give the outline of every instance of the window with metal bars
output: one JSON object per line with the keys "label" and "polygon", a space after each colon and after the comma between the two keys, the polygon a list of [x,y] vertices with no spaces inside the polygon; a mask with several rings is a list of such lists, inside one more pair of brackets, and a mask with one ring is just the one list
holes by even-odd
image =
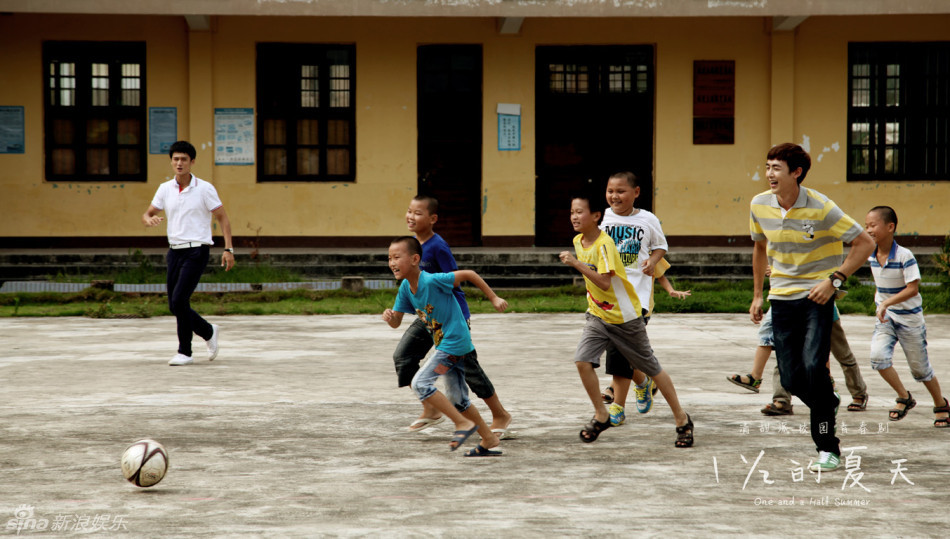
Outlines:
{"label": "window with metal bars", "polygon": [[145,69],[146,46],[144,42],[50,42],[43,43],[44,81],[44,122],[45,176],[48,181],[146,181],[146,122]]}
{"label": "window with metal bars", "polygon": [[259,43],[257,47],[258,154],[257,181],[355,181],[355,48],[350,45]]}
{"label": "window with metal bars", "polygon": [[548,88],[551,94],[573,94],[606,93],[614,94],[633,93],[642,94],[648,92],[649,74],[649,66],[642,64],[615,64],[591,65],[552,63],[547,65]]}
{"label": "window with metal bars", "polygon": [[950,180],[950,42],[919,42],[915,43],[849,43],[848,102],[848,180],[895,180],[899,181],[932,180]]}

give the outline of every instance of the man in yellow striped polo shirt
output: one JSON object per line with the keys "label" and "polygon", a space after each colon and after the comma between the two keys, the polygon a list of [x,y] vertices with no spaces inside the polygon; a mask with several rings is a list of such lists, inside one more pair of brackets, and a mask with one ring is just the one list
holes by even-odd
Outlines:
{"label": "man in yellow striped polo shirt", "polygon": [[[840,465],[840,445],[835,433],[835,416],[840,399],[834,393],[827,364],[829,358],[835,294],[846,278],[859,268],[874,249],[875,243],[859,224],[822,193],[800,186],[812,164],[809,155],[799,145],[784,143],[771,148],[767,156],[766,174],[770,189],[754,197],[751,203],[750,232],[755,244],[753,254],[754,295],[750,310],[752,322],[759,323],[762,319],[763,289],[766,267],[771,266],[769,298],[771,307],[775,349],[782,385],[810,408],[811,433],[820,457],[808,467],[813,471],[832,471]],[[851,249],[842,263],[843,242],[851,242]]]}

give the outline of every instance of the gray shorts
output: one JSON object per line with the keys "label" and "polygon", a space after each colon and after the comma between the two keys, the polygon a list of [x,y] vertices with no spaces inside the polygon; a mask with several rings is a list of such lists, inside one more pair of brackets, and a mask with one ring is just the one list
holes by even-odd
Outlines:
{"label": "gray shorts", "polygon": [[596,367],[600,367],[600,358],[610,343],[629,362],[632,367],[651,377],[661,372],[661,368],[654,354],[647,335],[643,319],[639,318],[622,324],[610,324],[605,322],[597,316],[587,313],[585,326],[575,354],[575,362],[590,362]]}

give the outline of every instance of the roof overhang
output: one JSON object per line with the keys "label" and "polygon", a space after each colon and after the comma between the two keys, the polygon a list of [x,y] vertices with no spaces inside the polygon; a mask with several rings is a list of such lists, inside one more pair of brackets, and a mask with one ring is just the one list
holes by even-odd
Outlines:
{"label": "roof overhang", "polygon": [[795,18],[813,16],[923,14],[950,14],[950,1],[944,0],[624,0],[0,0],[0,12],[16,13],[70,14],[174,15],[223,16],[345,16],[378,17],[493,17],[516,19],[527,17],[724,17],[747,16]]}

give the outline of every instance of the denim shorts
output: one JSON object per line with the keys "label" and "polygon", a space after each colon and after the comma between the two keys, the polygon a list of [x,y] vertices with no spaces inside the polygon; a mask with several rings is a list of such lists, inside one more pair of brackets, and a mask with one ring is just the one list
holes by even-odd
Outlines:
{"label": "denim shorts", "polygon": [[774,347],[774,341],[772,323],[772,314],[770,309],[764,313],[762,320],[760,321],[758,333],[759,345],[760,346]]}
{"label": "denim shorts", "polygon": [[411,387],[422,402],[433,395],[437,390],[434,383],[442,376],[445,387],[445,395],[458,411],[463,412],[470,406],[467,386],[465,382],[465,373],[466,361],[475,354],[474,350],[462,356],[454,356],[440,350],[436,350],[435,354],[422,366],[412,379]]}
{"label": "denim shorts", "polygon": [[[433,346],[432,336],[420,318],[416,317],[402,337],[393,355],[398,387],[410,386],[412,380],[419,369],[421,363]],[[465,358],[467,363],[465,371],[466,382],[471,391],[479,398],[484,399],[491,398],[495,393],[495,388],[478,361],[477,355],[474,351]],[[467,321],[470,329],[471,324]]]}
{"label": "denim shorts", "polygon": [[885,323],[876,322],[871,344],[871,364],[873,369],[879,371],[891,367],[895,345],[899,342],[903,350],[912,375],[916,381],[921,382],[931,381],[934,375],[927,353],[926,326],[913,327],[905,326],[888,319]]}

